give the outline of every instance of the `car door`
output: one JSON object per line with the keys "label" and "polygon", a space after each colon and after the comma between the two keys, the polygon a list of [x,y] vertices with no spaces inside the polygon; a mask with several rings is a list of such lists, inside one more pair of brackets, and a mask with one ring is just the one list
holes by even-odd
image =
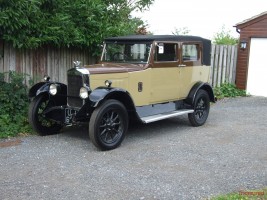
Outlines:
{"label": "car door", "polygon": [[166,102],[179,99],[179,66],[178,68],[179,63],[178,42],[155,42],[153,50],[154,50],[153,57],[154,55],[153,62],[153,66],[151,70],[151,82],[150,99],[150,103],[157,103]]}
{"label": "car door", "polygon": [[187,97],[190,90],[197,81],[204,80],[204,79],[207,75],[209,68],[210,67],[204,66],[202,64],[202,43],[200,42],[182,42],[180,45],[180,56],[181,58],[179,66],[179,74],[180,76],[178,82],[179,80],[178,86],[179,84],[179,92],[180,97],[184,99],[185,98]]}

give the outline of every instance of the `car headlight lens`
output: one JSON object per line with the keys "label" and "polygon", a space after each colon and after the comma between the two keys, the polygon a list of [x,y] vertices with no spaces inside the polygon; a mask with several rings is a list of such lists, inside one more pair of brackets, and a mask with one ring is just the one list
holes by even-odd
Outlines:
{"label": "car headlight lens", "polygon": [[58,89],[56,84],[51,84],[49,87],[49,93],[52,95],[56,95],[57,93],[57,91]]}
{"label": "car headlight lens", "polygon": [[81,87],[80,90],[79,96],[83,99],[84,99],[88,98],[89,94],[88,93],[88,89],[84,87]]}

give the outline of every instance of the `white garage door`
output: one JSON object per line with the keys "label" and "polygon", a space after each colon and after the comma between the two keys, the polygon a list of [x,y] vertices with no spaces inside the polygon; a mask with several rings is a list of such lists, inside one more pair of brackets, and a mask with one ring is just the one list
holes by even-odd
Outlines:
{"label": "white garage door", "polygon": [[249,60],[248,76],[247,85],[247,93],[252,95],[263,96],[267,97],[267,38],[252,38],[251,41],[250,51]]}

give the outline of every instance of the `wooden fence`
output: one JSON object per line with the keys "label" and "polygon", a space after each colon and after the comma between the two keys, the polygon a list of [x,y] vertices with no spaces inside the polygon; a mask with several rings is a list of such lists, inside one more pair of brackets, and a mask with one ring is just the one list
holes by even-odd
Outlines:
{"label": "wooden fence", "polygon": [[214,87],[219,86],[223,83],[230,83],[235,84],[236,74],[237,53],[237,45],[212,45],[211,60],[211,65],[210,84]]}
{"label": "wooden fence", "polygon": [[44,75],[49,75],[51,78],[51,80],[58,81],[66,83],[67,71],[69,68],[73,67],[73,61],[78,60],[85,64],[92,64],[96,62],[96,59],[90,55],[90,51],[72,48],[58,48],[47,46],[34,50],[22,50],[14,49],[12,45],[6,42],[0,41],[0,72],[8,72],[9,70],[18,72],[26,74],[34,80],[34,82],[38,82],[42,80]]}
{"label": "wooden fence", "polygon": [[[89,51],[71,48],[60,48],[60,49],[49,46],[44,47],[36,50],[19,50],[15,49],[8,43],[4,42],[0,40],[0,72],[6,72],[10,70],[19,72],[27,74],[36,82],[41,81],[44,75],[48,74],[52,80],[66,83],[67,70],[73,66],[73,60],[80,60],[84,64],[91,64],[96,63],[96,59],[91,56]],[[216,45],[212,45],[211,60],[211,71],[210,82],[213,87],[218,86],[225,82],[230,83],[235,83],[235,78],[237,55],[237,46]]]}

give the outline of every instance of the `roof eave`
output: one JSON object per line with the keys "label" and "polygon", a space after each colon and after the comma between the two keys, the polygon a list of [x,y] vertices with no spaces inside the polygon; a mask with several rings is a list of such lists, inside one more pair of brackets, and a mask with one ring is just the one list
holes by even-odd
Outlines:
{"label": "roof eave", "polygon": [[264,19],[265,19],[265,16],[267,19],[267,11],[263,12],[258,15],[252,17],[241,22],[240,22],[233,26],[239,29],[241,29],[255,23]]}

